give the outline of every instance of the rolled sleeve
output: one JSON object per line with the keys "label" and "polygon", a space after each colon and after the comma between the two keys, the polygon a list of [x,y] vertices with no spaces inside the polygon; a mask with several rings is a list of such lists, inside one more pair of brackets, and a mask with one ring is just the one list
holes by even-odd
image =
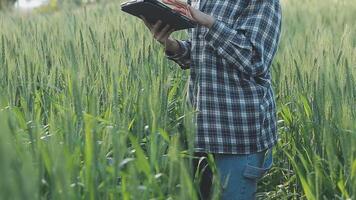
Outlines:
{"label": "rolled sleeve", "polygon": [[191,63],[190,54],[190,50],[191,44],[190,40],[177,40],[178,43],[181,49],[179,53],[175,54],[170,53],[172,52],[165,51],[166,57],[171,60],[177,63],[181,68],[185,70],[190,68],[190,61]]}
{"label": "rolled sleeve", "polygon": [[245,10],[244,17],[238,18],[233,27],[229,26],[217,18],[211,28],[206,32],[205,39],[207,43],[217,50],[218,55],[224,58],[228,63],[237,68],[241,72],[253,77],[259,76],[268,72],[271,63],[276,51],[279,41],[281,17],[280,12],[280,6],[278,1],[261,1],[261,3],[249,7]]}

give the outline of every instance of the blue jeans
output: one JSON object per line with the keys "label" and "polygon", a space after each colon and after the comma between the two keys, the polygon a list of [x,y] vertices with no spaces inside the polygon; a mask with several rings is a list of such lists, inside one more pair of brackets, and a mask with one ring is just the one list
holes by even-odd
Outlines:
{"label": "blue jeans", "polygon": [[[272,148],[261,152],[246,155],[238,154],[213,154],[221,184],[222,187],[221,200],[251,200],[255,199],[257,188],[257,182],[271,167],[273,163],[272,152]],[[200,183],[200,191],[201,199],[209,199],[210,194],[212,175],[211,169],[207,166],[207,162],[202,162],[197,166],[195,166],[199,163],[193,162],[195,164],[194,169],[195,171],[198,167],[202,172],[202,179]],[[195,155],[199,157],[207,155],[203,153],[196,153]]]}

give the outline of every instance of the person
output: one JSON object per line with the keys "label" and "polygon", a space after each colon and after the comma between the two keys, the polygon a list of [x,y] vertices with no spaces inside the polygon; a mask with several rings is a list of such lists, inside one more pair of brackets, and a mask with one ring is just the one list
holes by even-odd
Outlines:
{"label": "person", "polygon": [[[205,158],[209,154],[213,155],[222,186],[221,199],[226,200],[232,200],[236,199],[247,200],[256,198],[257,182],[273,166],[272,149],[278,140],[276,117],[276,105],[272,88],[270,67],[279,43],[281,28],[281,9],[279,0],[190,0],[186,3],[178,0],[163,0],[163,2],[172,5],[174,10],[188,17],[199,25],[195,28],[188,30],[189,38],[185,40],[177,40],[170,36],[175,31],[167,25],[163,27],[161,21],[151,24],[141,15],[142,19],[153,35],[156,40],[164,46],[166,57],[175,62],[184,70],[190,69],[188,97],[189,101],[197,112],[195,120],[196,125],[195,146],[194,151],[196,156]],[[195,161],[194,169],[204,170],[200,188],[201,199],[209,199],[212,176],[211,170],[207,163]]]}

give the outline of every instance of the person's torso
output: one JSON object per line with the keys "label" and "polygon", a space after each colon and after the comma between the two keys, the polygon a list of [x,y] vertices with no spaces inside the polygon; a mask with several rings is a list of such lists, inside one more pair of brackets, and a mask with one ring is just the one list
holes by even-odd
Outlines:
{"label": "person's torso", "polygon": [[[258,149],[262,148],[263,137],[269,138],[273,136],[272,132],[275,130],[276,119],[275,115],[276,109],[269,71],[257,77],[254,77],[244,73],[237,67],[238,63],[230,63],[218,53],[215,47],[208,43],[205,39],[205,35],[209,30],[207,27],[199,26],[193,29],[188,29],[188,33],[191,40],[191,53],[189,89],[189,98],[195,108],[199,111],[197,117],[198,128],[197,141],[198,146],[204,147],[219,146],[225,146],[229,148],[242,148],[241,152],[249,152],[249,145],[258,145]],[[243,26],[248,16],[246,10],[255,0],[201,0],[193,3],[194,0],[188,0],[189,4],[193,5],[203,12],[212,16],[232,29],[240,31],[239,27]],[[224,134],[227,137],[219,137]],[[240,138],[249,138],[244,140]],[[228,38],[220,38],[223,40]]]}

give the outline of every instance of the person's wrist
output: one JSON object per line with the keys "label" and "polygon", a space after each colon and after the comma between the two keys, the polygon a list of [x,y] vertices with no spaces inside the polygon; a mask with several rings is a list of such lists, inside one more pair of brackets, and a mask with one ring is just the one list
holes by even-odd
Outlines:
{"label": "person's wrist", "polygon": [[165,51],[170,53],[171,54],[178,54],[180,49],[180,47],[177,40],[176,40],[172,38],[168,38],[166,42],[165,49]]}

